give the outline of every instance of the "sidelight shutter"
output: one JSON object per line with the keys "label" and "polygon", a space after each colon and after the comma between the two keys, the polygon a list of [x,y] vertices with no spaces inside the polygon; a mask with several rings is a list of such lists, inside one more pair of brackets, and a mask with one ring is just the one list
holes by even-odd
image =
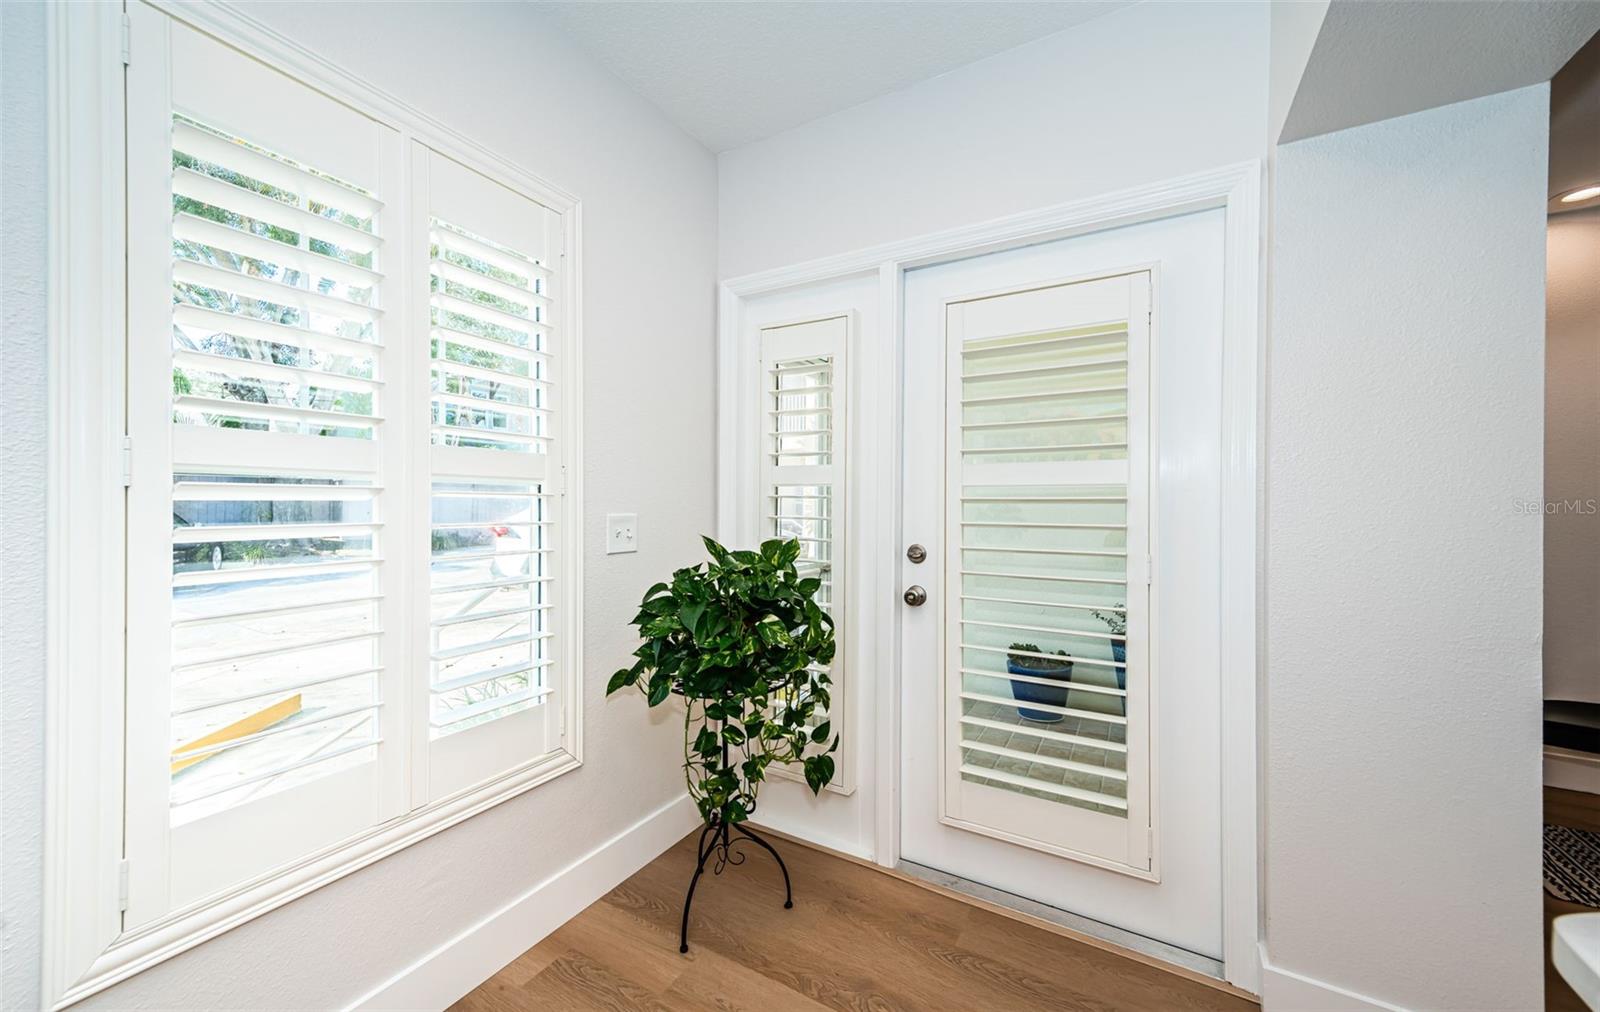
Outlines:
{"label": "sidelight shutter", "polygon": [[[816,596],[819,607],[833,619],[837,646],[833,662],[825,668],[831,679],[831,704],[813,711],[812,726],[829,721],[832,732],[850,738],[845,729],[844,638],[844,515],[847,436],[845,404],[848,317],[834,318],[764,329],[760,332],[763,392],[762,474],[759,527],[765,538],[795,539],[801,547],[796,565],[802,576],[815,576],[822,582]],[[850,766],[841,755],[833,787],[850,790]],[[779,768],[780,775],[797,776],[793,769]]]}

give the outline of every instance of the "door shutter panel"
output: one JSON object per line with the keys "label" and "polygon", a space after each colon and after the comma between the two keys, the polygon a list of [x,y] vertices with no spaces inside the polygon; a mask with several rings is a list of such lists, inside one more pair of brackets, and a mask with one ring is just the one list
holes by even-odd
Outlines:
{"label": "door shutter panel", "polygon": [[950,428],[947,443],[949,601],[947,655],[946,815],[1020,842],[1084,853],[1142,869],[1149,863],[1147,589],[1143,579],[1148,549],[1148,275],[1138,274],[954,303],[948,307]]}

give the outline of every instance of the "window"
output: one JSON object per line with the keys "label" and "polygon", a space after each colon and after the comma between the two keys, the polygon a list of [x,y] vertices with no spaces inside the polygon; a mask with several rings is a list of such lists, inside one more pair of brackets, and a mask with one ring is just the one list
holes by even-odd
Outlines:
{"label": "window", "polygon": [[569,266],[564,257],[573,204],[494,160],[302,82],[164,15],[135,4],[135,29],[152,29],[128,75],[127,675],[124,932],[193,915],[224,898],[271,889],[275,877],[484,798],[500,797],[577,763],[576,569],[568,558],[575,504],[566,481],[576,452]]}
{"label": "window", "polygon": [[[763,421],[759,529],[762,537],[798,540],[801,550],[796,564],[802,575],[819,577],[818,604],[834,620],[836,638],[841,646],[828,670],[832,684],[831,705],[814,710],[813,725],[829,721],[835,733],[844,731],[845,700],[844,673],[844,545],[843,518],[845,459],[848,442],[845,426],[845,356],[849,318],[839,317],[760,330]],[[848,790],[848,766],[841,761],[836,783]],[[781,766],[773,771],[780,776],[798,776],[793,770]]]}

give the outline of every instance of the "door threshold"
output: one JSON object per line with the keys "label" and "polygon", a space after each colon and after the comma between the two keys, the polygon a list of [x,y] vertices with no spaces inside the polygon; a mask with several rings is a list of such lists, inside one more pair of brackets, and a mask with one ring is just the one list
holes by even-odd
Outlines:
{"label": "door threshold", "polygon": [[1035,919],[1047,922],[1077,934],[1091,937],[1120,948],[1132,951],[1211,979],[1233,990],[1225,981],[1223,963],[1219,960],[1012,893],[981,884],[952,874],[902,859],[896,865],[897,871],[943,889],[989,904],[1009,909]]}

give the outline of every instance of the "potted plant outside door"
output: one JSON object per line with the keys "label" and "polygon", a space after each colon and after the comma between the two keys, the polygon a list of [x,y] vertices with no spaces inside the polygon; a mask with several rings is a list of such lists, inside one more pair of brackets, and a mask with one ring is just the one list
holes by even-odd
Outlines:
{"label": "potted plant outside door", "polygon": [[[1017,679],[1010,680],[1011,691],[1014,699],[1023,702],[1053,706],[1066,706],[1073,663],[1062,649],[1054,655],[1044,654],[1036,643],[1013,643],[1008,647],[1007,666],[1009,674],[1062,682],[1061,688]],[[1017,712],[1027,720],[1044,723],[1056,723],[1063,719],[1064,714],[1020,707]]]}

